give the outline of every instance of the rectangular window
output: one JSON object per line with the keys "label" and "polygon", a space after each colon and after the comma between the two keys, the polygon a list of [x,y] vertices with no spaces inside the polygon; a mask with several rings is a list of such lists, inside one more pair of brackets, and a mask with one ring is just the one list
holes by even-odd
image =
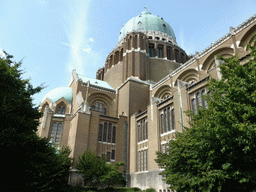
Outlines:
{"label": "rectangular window", "polygon": [[171,112],[172,116],[172,125],[174,131],[175,129],[175,120],[174,107],[172,110],[172,114]]}
{"label": "rectangular window", "polygon": [[154,57],[154,45],[150,44],[149,47],[149,55],[150,57]]}
{"label": "rectangular window", "polygon": [[102,131],[103,125],[101,123],[99,126],[98,140],[98,141],[102,141]]}
{"label": "rectangular window", "polygon": [[168,122],[167,109],[164,110],[165,122],[165,130],[164,128],[165,132],[168,132]]}
{"label": "rectangular window", "polygon": [[160,46],[158,48],[158,56],[159,58],[163,58],[163,48],[164,47]]}
{"label": "rectangular window", "polygon": [[166,143],[166,152],[168,156],[169,154],[169,149],[168,151],[169,147],[169,143],[170,142]]}
{"label": "rectangular window", "polygon": [[171,109],[169,106],[168,110],[169,120],[169,131],[173,130],[172,129],[172,120]]}
{"label": "rectangular window", "polygon": [[141,141],[145,140],[144,139],[144,133],[143,135],[144,131],[144,125],[142,120],[141,123]]}
{"label": "rectangular window", "polygon": [[161,132],[163,135],[164,131],[164,117],[162,113],[161,115]]}
{"label": "rectangular window", "polygon": [[51,134],[50,141],[54,142],[55,140],[56,124],[57,123],[53,123],[52,125],[52,129]]}
{"label": "rectangular window", "polygon": [[112,150],[111,156],[111,160],[115,160],[115,150]]}
{"label": "rectangular window", "polygon": [[138,164],[137,162],[138,167],[138,171],[140,171],[140,152],[138,152]]}
{"label": "rectangular window", "polygon": [[138,142],[142,141],[140,139],[141,127],[139,123],[138,128]]}
{"label": "rectangular window", "polygon": [[106,142],[107,134],[107,123],[104,123],[103,137],[103,142]]}
{"label": "rectangular window", "polygon": [[165,144],[163,144],[162,143],[161,148],[162,153],[165,153]]}
{"label": "rectangular window", "polygon": [[199,92],[196,94],[197,103],[199,108],[202,107],[201,96]]}
{"label": "rectangular window", "polygon": [[144,171],[148,170],[147,169],[146,164],[147,166],[147,152],[146,151],[148,150],[144,150],[143,154],[144,152]]}
{"label": "rectangular window", "polygon": [[148,122],[145,122],[145,131],[146,139],[148,139]]}
{"label": "rectangular window", "polygon": [[113,129],[112,142],[112,143],[116,143],[116,127],[114,125]]}
{"label": "rectangular window", "polygon": [[197,114],[196,102],[195,99],[192,99],[192,107],[194,115],[198,115]]}
{"label": "rectangular window", "polygon": [[111,135],[112,129],[112,125],[113,124],[109,123],[108,132],[108,138],[107,142],[111,142]]}
{"label": "rectangular window", "polygon": [[59,143],[60,142],[61,132],[62,128],[62,124],[60,123],[58,123],[57,131],[56,136],[56,142]]}
{"label": "rectangular window", "polygon": [[167,59],[170,60],[171,60],[171,48],[169,47],[167,47]]}
{"label": "rectangular window", "polygon": [[144,163],[143,165],[144,161],[143,156],[143,151],[140,151],[141,155],[140,154],[141,158],[141,171],[145,170],[144,169]]}
{"label": "rectangular window", "polygon": [[205,89],[202,91],[202,97],[203,95],[202,100],[203,98],[203,104],[206,109],[208,108],[208,105],[206,100],[205,99],[206,92]]}
{"label": "rectangular window", "polygon": [[175,58],[176,62],[179,62],[178,54],[179,54],[178,50],[175,50]]}
{"label": "rectangular window", "polygon": [[107,152],[107,162],[110,162],[110,152]]}
{"label": "rectangular window", "polygon": [[147,158],[146,164],[146,168],[148,171],[148,148],[146,151],[146,160]]}

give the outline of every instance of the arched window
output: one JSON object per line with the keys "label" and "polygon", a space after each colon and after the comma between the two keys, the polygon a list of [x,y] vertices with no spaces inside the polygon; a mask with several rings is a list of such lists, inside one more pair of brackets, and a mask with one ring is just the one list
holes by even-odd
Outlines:
{"label": "arched window", "polygon": [[205,88],[202,92],[203,99],[202,97],[204,107],[205,107],[207,110],[208,106],[207,102],[204,97],[206,95],[206,91]]}
{"label": "arched window", "polygon": [[99,110],[99,103],[97,101],[95,106],[96,108],[94,109]]}
{"label": "arched window", "polygon": [[98,141],[102,141],[102,133],[103,125],[101,123],[99,126],[98,140]]}
{"label": "arched window", "polygon": [[100,115],[106,115],[106,107],[105,107],[103,102],[97,102],[99,101],[95,102],[95,103],[91,105],[91,109],[94,109],[99,111],[100,113]]}
{"label": "arched window", "polygon": [[62,124],[60,123],[58,123],[58,126],[56,136],[56,143],[59,143],[60,142],[61,132],[62,128]]}
{"label": "arched window", "polygon": [[62,110],[62,114],[65,114],[65,107],[63,107]]}
{"label": "arched window", "polygon": [[62,108],[60,107],[58,107],[58,112],[56,113],[61,114],[61,112]]}
{"label": "arched window", "polygon": [[196,94],[197,103],[199,108],[202,107],[201,96],[199,92]]}
{"label": "arched window", "polygon": [[99,108],[101,116],[103,113],[103,105],[104,104],[100,103],[100,108]]}

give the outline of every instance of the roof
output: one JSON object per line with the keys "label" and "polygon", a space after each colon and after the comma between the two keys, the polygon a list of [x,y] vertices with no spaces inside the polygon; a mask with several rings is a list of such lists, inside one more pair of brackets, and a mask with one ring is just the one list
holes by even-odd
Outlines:
{"label": "roof", "polygon": [[73,89],[69,87],[61,87],[54,89],[47,93],[43,99],[42,98],[42,102],[47,98],[49,98],[52,103],[54,103],[63,97],[71,104],[72,103],[73,95]]}
{"label": "roof", "polygon": [[116,90],[112,87],[105,81],[100,80],[84,76],[84,75],[77,74],[78,78],[79,80],[80,78],[83,82],[87,83],[89,80],[90,84],[91,85],[104,88],[107,89],[114,90]]}
{"label": "roof", "polygon": [[119,35],[118,40],[118,41],[122,40],[127,33],[134,31],[157,31],[168,34],[168,35],[172,37],[175,42],[176,42],[176,38],[173,30],[169,24],[162,18],[158,17],[160,16],[153,15],[149,12],[146,10],[144,10],[141,14],[129,20],[122,28]]}

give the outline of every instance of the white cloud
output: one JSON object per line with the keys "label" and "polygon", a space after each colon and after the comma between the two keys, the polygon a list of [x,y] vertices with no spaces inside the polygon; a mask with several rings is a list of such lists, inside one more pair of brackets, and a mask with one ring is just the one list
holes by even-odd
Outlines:
{"label": "white cloud", "polygon": [[[67,29],[67,33],[68,41],[67,43],[62,42],[62,44],[70,47],[70,59],[67,66],[67,69],[70,73],[74,68],[79,73],[85,74],[84,73],[84,61],[85,63],[83,56],[83,47],[87,47],[84,41],[88,32],[86,29],[88,29],[87,17],[89,9],[89,1],[76,1],[74,4],[73,0],[68,7],[69,11],[65,13],[65,17],[63,18],[67,21],[63,22],[68,25],[67,26],[63,26]],[[88,51],[87,48],[86,51]]]}
{"label": "white cloud", "polygon": [[193,44],[190,44],[193,42],[193,38],[188,42],[189,41],[185,41],[185,38],[183,28],[181,28],[181,30],[179,34],[180,46],[181,48],[185,50],[188,55],[193,54],[194,50],[194,48]]}
{"label": "white cloud", "polygon": [[91,36],[89,39],[90,42],[94,42],[93,38]]}
{"label": "white cloud", "polygon": [[69,60],[66,65],[67,74],[70,74],[72,70],[76,69],[77,74],[82,74],[90,77],[94,77],[98,67],[104,65],[105,61],[102,56],[102,50],[97,50],[97,47],[93,49],[89,44],[94,43],[94,39],[89,36],[90,28],[88,21],[90,8],[91,0],[81,1],[70,2],[67,6],[63,7],[62,12],[61,21],[62,19],[63,28],[66,32],[67,37],[67,41],[57,42],[69,48]]}
{"label": "white cloud", "polygon": [[87,53],[91,52],[91,48],[84,48],[83,51]]}
{"label": "white cloud", "polygon": [[41,4],[46,4],[46,1],[42,0],[38,0],[38,3]]}

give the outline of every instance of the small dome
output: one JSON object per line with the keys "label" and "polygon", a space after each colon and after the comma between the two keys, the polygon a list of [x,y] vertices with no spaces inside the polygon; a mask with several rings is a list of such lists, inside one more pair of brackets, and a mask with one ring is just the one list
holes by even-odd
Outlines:
{"label": "small dome", "polygon": [[158,17],[160,16],[153,15],[149,12],[146,10],[144,10],[140,15],[135,17],[131,19],[123,26],[121,30],[118,38],[118,42],[123,39],[126,34],[133,31],[156,31],[160,32],[165,33],[173,38],[173,39],[176,43],[176,38],[173,30],[169,24],[162,18]]}
{"label": "small dome", "polygon": [[61,87],[54,89],[46,94],[42,101],[42,102],[47,98],[49,98],[52,103],[54,103],[63,97],[64,97],[71,105],[73,96],[73,92],[72,88],[68,87]]}

